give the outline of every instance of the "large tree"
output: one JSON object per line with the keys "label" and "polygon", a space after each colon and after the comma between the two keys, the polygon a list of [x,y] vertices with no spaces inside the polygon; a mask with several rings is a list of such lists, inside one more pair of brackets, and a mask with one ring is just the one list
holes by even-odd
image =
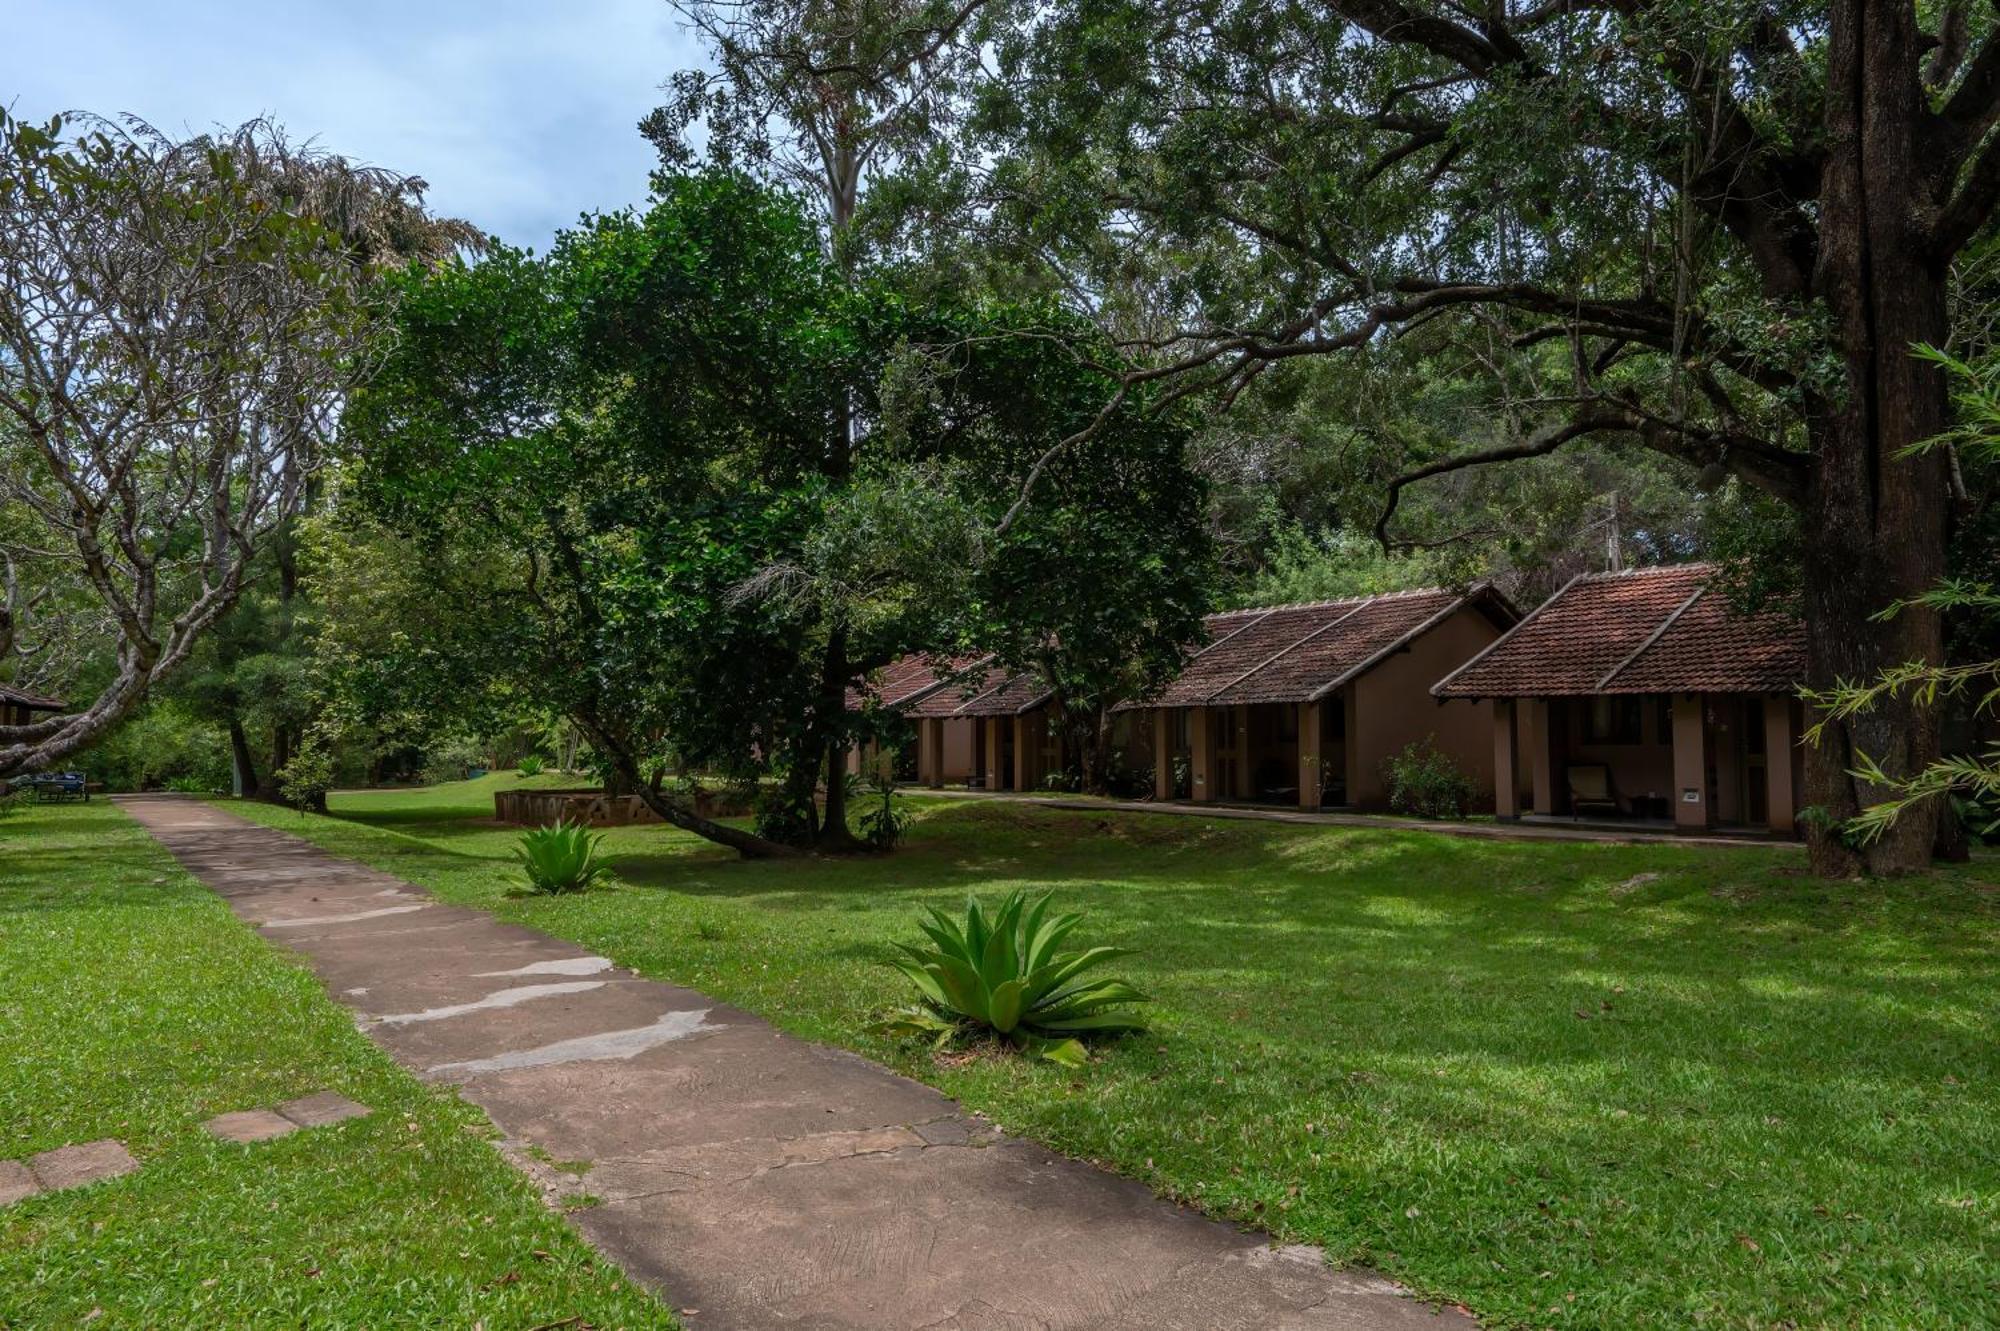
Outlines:
{"label": "large tree", "polygon": [[[680,71],[666,84],[671,99],[643,120],[640,131],[656,146],[669,175],[700,163],[752,175],[818,204],[820,238],[835,271],[850,287],[889,251],[902,208],[869,209],[871,192],[883,181],[940,160],[941,126],[952,123],[960,89],[978,67],[974,22],[986,0],[671,0],[704,42],[713,68]],[[823,601],[830,627],[822,642],[816,728],[830,741],[847,728],[847,680],[867,663],[837,609]],[[819,467],[830,486],[846,488],[864,449],[862,403],[850,395],[827,420]],[[846,838],[843,745],[828,742],[825,751],[826,836]]]}
{"label": "large tree", "polygon": [[[0,495],[33,532],[23,541],[53,582],[80,586],[108,625],[116,664],[108,682],[76,712],[0,730],[0,776],[42,767],[84,747],[129,713],[239,598],[256,555],[297,511],[365,335],[365,314],[327,229],[282,204],[246,164],[269,138],[262,126],[230,139],[171,140],[149,130],[98,123],[31,125],[0,114],[0,409],[8,418]],[[45,586],[19,592],[4,621],[0,661],[28,635]]]}
{"label": "large tree", "polygon": [[[1024,13],[996,59],[1003,85],[991,102],[992,149],[1010,154],[994,198],[1092,280],[1107,310],[1156,354],[1144,376],[1172,376],[1231,393],[1286,360],[1361,350],[1410,330],[1458,321],[1519,354],[1561,347],[1561,378],[1541,378],[1511,438],[1434,461],[1404,479],[1550,452],[1580,440],[1626,438],[1717,479],[1733,476],[1798,511],[1812,681],[1866,678],[1897,662],[1941,660],[1940,620],[1924,605],[1882,622],[1878,611],[1924,592],[1944,571],[1952,470],[1945,452],[1909,450],[1947,424],[1940,372],[1911,349],[1947,342],[1955,258],[1987,224],[2000,193],[2000,41],[1988,12],[1957,0],[1502,0],[1477,6],[1436,0],[1207,0],[1166,9],[1136,0],[1060,0]],[[1921,771],[1940,751],[1933,709],[1906,697],[1830,724],[1808,758],[1808,797],[1840,822],[1882,794],[1854,773],[1866,755],[1893,776]],[[1906,870],[1926,862],[1939,823],[1919,809],[1861,853],[1874,869]],[[1856,862],[1841,840],[1821,831],[1812,844],[1819,868],[1842,871]]]}
{"label": "large tree", "polygon": [[[1043,506],[993,535],[1048,438],[1072,433],[1102,412],[1117,376],[1074,351],[1081,330],[1057,312],[983,303],[914,303],[887,280],[849,281],[823,255],[818,229],[791,198],[724,171],[662,177],[659,200],[645,214],[605,217],[561,238],[547,260],[507,250],[412,281],[398,305],[398,345],[349,418],[364,451],[350,508],[388,531],[364,537],[415,554],[436,576],[376,582],[413,605],[441,596],[455,611],[413,614],[395,635],[372,634],[339,665],[382,716],[404,707],[407,690],[510,698],[568,715],[619,775],[668,820],[751,855],[849,845],[842,759],[874,719],[846,706],[871,670],[905,654],[971,640],[1006,649],[992,626],[1033,622],[1077,653],[1127,649],[1148,630],[1152,657],[1179,650],[1199,606],[1201,561],[1174,562],[1199,541],[1199,489],[1183,468],[1184,430],[1142,417],[1138,400],[1106,421],[1098,456],[1050,468]],[[698,817],[681,791],[644,778],[670,755],[680,763],[766,783],[761,836]],[[1141,579],[1157,572],[1112,632],[1094,632],[1122,572]]]}

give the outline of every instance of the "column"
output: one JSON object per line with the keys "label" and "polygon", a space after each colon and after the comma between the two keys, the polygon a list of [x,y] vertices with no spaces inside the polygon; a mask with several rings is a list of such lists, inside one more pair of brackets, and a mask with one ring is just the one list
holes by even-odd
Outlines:
{"label": "column", "polygon": [[944,784],[944,721],[940,718],[921,718],[920,722],[919,753],[922,781],[932,789],[941,788]]}
{"label": "column", "polygon": [[987,717],[975,722],[984,728],[985,740],[985,778],[987,790],[1000,790],[1005,788],[1005,774],[1002,764],[1003,747],[1001,737],[1002,718]]}
{"label": "column", "polygon": [[1769,828],[1773,833],[1790,834],[1795,830],[1795,797],[1793,785],[1793,755],[1795,740],[1792,732],[1791,699],[1780,694],[1762,698],[1766,794]]}
{"label": "column", "polygon": [[1317,811],[1321,805],[1322,780],[1321,767],[1322,757],[1320,703],[1309,701],[1298,705],[1298,722],[1297,726],[1299,759],[1298,776],[1299,805],[1303,811]]}
{"label": "column", "polygon": [[1155,780],[1155,799],[1162,802],[1171,801],[1175,795],[1174,784],[1172,742],[1174,714],[1169,709],[1163,707],[1152,709]]}
{"label": "column", "polygon": [[1363,751],[1360,735],[1359,688],[1357,680],[1342,687],[1340,705],[1343,710],[1343,774],[1346,804],[1352,807],[1362,807],[1381,803],[1381,796],[1372,794],[1364,785],[1364,773],[1361,756]]}
{"label": "column", "polygon": [[1503,819],[1518,819],[1520,811],[1517,783],[1517,753],[1515,729],[1515,702],[1511,699],[1496,699],[1493,703],[1495,806],[1496,816]]}
{"label": "column", "polygon": [[1702,697],[1695,694],[1675,694],[1672,701],[1674,790],[1674,819],[1677,830],[1705,831],[1710,821],[1707,801],[1706,742]]}
{"label": "column", "polygon": [[1557,813],[1557,795],[1553,730],[1555,709],[1563,704],[1561,700],[1535,698],[1524,700],[1521,714],[1523,738],[1529,749],[1533,789],[1533,808],[1536,813],[1547,815]]}
{"label": "column", "polygon": [[1238,800],[1249,800],[1253,795],[1249,745],[1248,706],[1238,704],[1231,709],[1232,751],[1234,756],[1232,797]]}
{"label": "column", "polygon": [[1190,736],[1191,793],[1194,800],[1205,802],[1214,800],[1217,794],[1213,787],[1214,765],[1214,746],[1211,731],[1211,709],[1198,705],[1189,712]]}

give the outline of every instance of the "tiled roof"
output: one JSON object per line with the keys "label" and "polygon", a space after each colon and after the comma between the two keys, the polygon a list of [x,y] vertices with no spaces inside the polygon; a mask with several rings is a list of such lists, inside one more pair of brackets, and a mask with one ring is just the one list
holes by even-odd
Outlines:
{"label": "tiled roof", "polygon": [[18,705],[33,710],[62,711],[68,706],[65,702],[48,696],[36,694],[0,682],[0,703]]}
{"label": "tiled roof", "polygon": [[863,690],[847,689],[846,704],[849,710],[859,710],[866,698],[871,698],[883,707],[899,707],[959,680],[965,670],[987,659],[979,656],[937,657],[924,654],[914,654],[899,658],[873,672]]}
{"label": "tiled roof", "polygon": [[1625,693],[1693,692],[1790,693],[1806,678],[1806,652],[1803,627],[1797,620],[1778,613],[1734,614],[1720,591],[1705,590],[1610,680],[1607,691]]}
{"label": "tiled roof", "polygon": [[1465,604],[1480,604],[1503,625],[1516,618],[1512,606],[1488,587],[1467,595],[1436,589],[1210,615],[1205,621],[1208,641],[1158,696],[1138,706],[1189,706],[1310,701],[1326,695]]}
{"label": "tiled roof", "polygon": [[1216,705],[1308,701],[1332,691],[1376,657],[1460,602],[1456,594],[1439,590],[1376,598],[1356,604],[1349,613],[1335,619],[1208,700]]}
{"label": "tiled roof", "polygon": [[1585,575],[1573,580],[1488,649],[1436,685],[1431,692],[1443,697],[1573,696],[1606,693],[1725,692],[1790,692],[1804,675],[1803,628],[1795,619],[1773,613],[1744,616],[1733,613],[1720,593],[1707,589],[1716,566],[1692,564]]}
{"label": "tiled roof", "polygon": [[1001,666],[987,666],[924,696],[902,709],[907,716],[925,718],[950,718],[1011,716],[1030,711],[1048,701],[1052,691],[1035,674],[1015,672]]}

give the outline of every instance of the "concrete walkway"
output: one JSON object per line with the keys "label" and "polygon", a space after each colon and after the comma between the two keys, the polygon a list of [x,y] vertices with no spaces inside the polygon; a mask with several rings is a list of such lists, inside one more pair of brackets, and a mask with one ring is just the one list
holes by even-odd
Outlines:
{"label": "concrete walkway", "polygon": [[1541,816],[1506,822],[1440,821],[1380,814],[1327,811],[1310,812],[1273,806],[1179,801],[1131,800],[1071,795],[1051,795],[952,787],[932,788],[908,783],[900,788],[908,795],[964,799],[1010,801],[1060,809],[1093,812],[1114,811],[1396,831],[1419,831],[1492,840],[1626,844],[1649,844],[1741,848],[1780,848],[1801,846],[1798,840],[1751,831],[1690,833],[1610,821],[1543,820]]}
{"label": "concrete walkway", "polygon": [[[510,1157],[554,1195],[586,1191],[602,1201],[572,1219],[598,1249],[679,1308],[692,1329],[848,1328],[877,1331],[1470,1331],[1471,1319],[1415,1301],[1375,1274],[1328,1269],[1316,1248],[1283,1247],[1160,1201],[1144,1187],[1000,1133],[941,1095],[854,1055],[801,1041],[693,991],[642,979],[574,946],[476,911],[439,904],[421,889],[196,800],[130,798],[120,804],[266,938],[298,951],[372,1038],[420,1076],[456,1084],[506,1135]],[[540,1159],[589,1164],[581,1179],[536,1162]]]}

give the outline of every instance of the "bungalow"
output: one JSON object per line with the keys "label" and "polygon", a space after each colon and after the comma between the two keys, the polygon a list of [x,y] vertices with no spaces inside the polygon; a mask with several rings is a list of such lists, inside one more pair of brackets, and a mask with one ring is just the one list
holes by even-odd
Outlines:
{"label": "bungalow", "polygon": [[1488,585],[1466,593],[1429,589],[1326,602],[1240,610],[1207,617],[1205,642],[1158,695],[1128,708],[1147,719],[1156,798],[1284,802],[1315,810],[1327,803],[1379,808],[1387,803],[1384,761],[1411,743],[1429,740],[1454,761],[1488,798],[1493,788],[1490,704],[1475,700],[1426,707],[1422,702],[1431,682],[1500,638],[1520,617],[1510,602]]}
{"label": "bungalow", "polygon": [[1781,613],[1736,614],[1713,587],[1714,565],[1695,564],[1580,576],[1431,690],[1440,700],[1491,701],[1496,808],[1501,817],[1601,814],[1665,821],[1684,831],[1741,825],[1789,835],[1794,829],[1802,760],[1797,744],[1803,718],[1796,692],[1806,667],[1803,627]]}
{"label": "bungalow", "polygon": [[1036,675],[1007,669],[986,658],[902,708],[918,727],[917,769],[920,782],[935,787],[954,779],[996,790],[1032,791],[1067,764],[1060,727],[1052,724],[1053,690]]}
{"label": "bungalow", "polygon": [[[1064,770],[1065,760],[1059,728],[1049,724],[1053,691],[1035,676],[1002,667],[990,656],[942,659],[913,654],[886,665],[868,682],[868,697],[880,707],[900,712],[917,726],[914,754],[899,755],[902,765],[913,756],[917,780],[935,788],[954,780],[991,789],[1032,790],[1050,773]],[[880,755],[873,745],[856,749],[848,764],[853,772]],[[860,707],[863,695],[851,693],[849,708]]]}

